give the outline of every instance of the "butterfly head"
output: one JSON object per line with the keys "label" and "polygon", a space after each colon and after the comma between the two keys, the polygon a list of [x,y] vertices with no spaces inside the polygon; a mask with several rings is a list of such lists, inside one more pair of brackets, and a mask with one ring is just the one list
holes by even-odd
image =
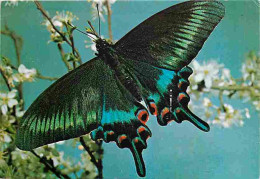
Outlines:
{"label": "butterfly head", "polygon": [[102,53],[103,52],[107,50],[110,46],[110,45],[106,40],[99,38],[94,42],[96,43],[96,47],[97,51]]}

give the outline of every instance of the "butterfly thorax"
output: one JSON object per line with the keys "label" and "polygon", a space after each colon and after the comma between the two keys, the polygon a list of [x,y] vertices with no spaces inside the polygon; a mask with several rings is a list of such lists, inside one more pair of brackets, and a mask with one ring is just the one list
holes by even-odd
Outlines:
{"label": "butterfly thorax", "polygon": [[113,44],[110,44],[106,41],[102,39],[98,39],[97,41],[96,39],[96,47],[98,52],[97,56],[99,57],[113,70],[116,77],[127,90],[133,95],[136,100],[140,102],[142,99],[140,90],[138,84],[136,80],[127,69],[125,65],[120,63],[120,58],[122,58],[117,52],[115,48],[114,49]]}
{"label": "butterfly thorax", "polygon": [[105,63],[113,69],[120,65],[117,54],[116,55],[115,49],[114,49],[112,44],[110,44],[105,40],[100,38],[96,40],[96,48],[98,52],[97,56],[101,58]]}

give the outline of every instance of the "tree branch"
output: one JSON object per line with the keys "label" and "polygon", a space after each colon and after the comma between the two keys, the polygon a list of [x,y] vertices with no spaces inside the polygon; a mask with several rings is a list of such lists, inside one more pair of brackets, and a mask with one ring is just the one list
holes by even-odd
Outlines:
{"label": "tree branch", "polygon": [[60,78],[54,77],[44,76],[39,73],[37,73],[36,77],[40,79],[45,80],[54,81],[59,79]]}
{"label": "tree branch", "polygon": [[107,8],[108,16],[107,14],[108,20],[108,24],[109,38],[112,43],[113,37],[112,32],[111,17],[112,13],[111,6],[109,2],[109,0],[106,0],[105,4]]}
{"label": "tree branch", "polygon": [[57,43],[58,48],[60,52],[62,59],[62,60],[66,66],[69,71],[71,71],[73,69],[69,63],[65,58],[65,53],[63,49],[61,44],[59,43]]}
{"label": "tree branch", "polygon": [[48,15],[46,11],[44,9],[40,2],[36,0],[34,0],[35,4],[36,4],[37,8],[42,14],[50,23],[52,27],[62,38],[68,45],[72,47],[73,51],[75,51],[75,53],[76,53],[79,60],[79,63],[82,64],[81,58],[79,53],[77,49],[76,50],[72,41],[70,42],[63,33],[59,31],[53,23],[51,19]]}
{"label": "tree branch", "polygon": [[90,149],[86,144],[83,137],[80,137],[80,141],[81,145],[82,145],[89,155],[91,159],[91,162],[98,168],[99,165],[98,164],[96,160],[94,155],[93,154],[93,153]]}
{"label": "tree branch", "polygon": [[51,19],[48,15],[46,11],[44,9],[39,1],[35,0],[34,0],[35,4],[36,4],[37,8],[42,14],[50,23],[52,27],[62,38],[65,42],[67,42],[70,46],[72,45],[63,33],[59,31],[53,23]]}
{"label": "tree branch", "polygon": [[8,80],[5,75],[3,70],[0,66],[0,70],[1,74],[2,75],[5,82],[9,91],[11,91],[11,88],[8,82]]}
{"label": "tree branch", "polygon": [[33,153],[38,159],[39,157],[40,162],[45,165],[46,169],[47,169],[53,173],[59,178],[63,178],[68,179],[70,178],[68,175],[64,174],[61,173],[57,168],[53,166],[54,165],[50,163],[45,157],[41,157],[36,153],[32,150],[31,153]]}
{"label": "tree branch", "polygon": [[[1,34],[8,36],[12,39],[14,43],[15,49],[17,60],[17,65],[19,66],[21,63],[21,51],[23,43],[23,42],[22,38],[8,28],[7,24],[5,24],[5,30],[0,32],[2,33]],[[22,83],[19,83],[18,88],[17,86],[18,92],[18,93],[20,100],[23,100],[23,94]],[[22,103],[20,107],[21,107],[21,110],[25,109],[24,108],[24,103]]]}
{"label": "tree branch", "polygon": [[212,86],[211,89],[216,90],[225,91],[223,90],[230,91],[247,91],[251,93],[251,95],[255,96],[256,97],[260,97],[260,95],[255,92],[255,90],[260,90],[260,87],[254,86],[243,86],[234,85],[230,86]]}

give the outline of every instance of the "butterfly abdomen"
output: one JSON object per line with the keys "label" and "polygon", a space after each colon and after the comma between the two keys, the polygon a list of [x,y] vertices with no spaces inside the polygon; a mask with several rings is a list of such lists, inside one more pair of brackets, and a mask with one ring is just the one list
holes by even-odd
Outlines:
{"label": "butterfly abdomen", "polygon": [[115,68],[115,72],[116,76],[121,83],[133,96],[138,102],[141,102],[142,100],[142,98],[139,86],[138,87],[137,82],[134,78],[124,67],[125,66],[120,66],[117,68]]}

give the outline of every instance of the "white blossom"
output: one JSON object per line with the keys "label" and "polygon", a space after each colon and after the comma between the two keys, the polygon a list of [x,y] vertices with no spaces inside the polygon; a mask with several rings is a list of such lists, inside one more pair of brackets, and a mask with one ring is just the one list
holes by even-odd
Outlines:
{"label": "white blossom", "polygon": [[204,98],[203,101],[203,105],[206,107],[211,107],[212,105],[212,103],[209,98]]}
{"label": "white blossom", "polygon": [[4,134],[3,138],[4,136],[4,141],[8,143],[9,143],[13,140],[11,138],[8,134]]}
{"label": "white blossom", "polygon": [[6,115],[8,111],[8,107],[11,108],[16,105],[18,104],[18,102],[15,98],[17,90],[13,90],[7,93],[1,93],[0,91],[0,103],[1,111],[3,115]]}
{"label": "white blossom", "polygon": [[225,111],[219,110],[217,115],[213,121],[211,121],[209,122],[215,125],[218,125],[225,128],[230,128],[232,125],[243,126],[244,122],[242,120],[241,115],[241,111],[237,110],[235,110],[232,106],[228,104],[224,104]]}
{"label": "white blossom", "polygon": [[18,71],[19,73],[13,75],[13,77],[14,81],[18,82],[22,82],[27,81],[32,82],[34,79],[37,73],[36,69],[32,68],[33,69],[28,69],[22,64],[18,67]]}
{"label": "white blossom", "polygon": [[104,16],[103,14],[107,14],[107,10],[108,12],[106,5],[105,6],[106,1],[108,1],[109,4],[113,4],[117,1],[116,0],[93,0],[91,1],[92,3],[92,14],[93,20],[97,19],[98,17],[98,12],[96,6],[98,5],[100,19],[104,22],[105,21]]}
{"label": "white blossom", "polygon": [[[87,34],[92,37],[88,37],[90,38],[90,41],[85,41],[86,45],[85,44],[85,48],[89,48],[94,52],[96,53],[97,52],[95,40],[98,38],[94,35],[90,34]],[[101,38],[104,38],[102,35]]]}
{"label": "white blossom", "polygon": [[245,114],[246,118],[250,119],[249,118],[251,117],[249,111],[249,109],[247,108],[245,108]]}
{"label": "white blossom", "polygon": [[[64,24],[68,22],[71,23],[75,20],[78,20],[78,17],[71,12],[69,11],[64,12],[66,11],[59,12],[57,11],[55,16],[51,18],[51,21],[56,28],[60,31],[62,32],[64,27]],[[49,20],[46,19],[43,23],[43,25],[45,25],[47,29],[51,34],[51,40],[49,42],[53,41],[61,35],[54,29]]]}
{"label": "white blossom", "polygon": [[194,74],[193,77],[196,83],[202,82],[204,79],[205,85],[205,87],[209,89],[212,85],[214,80],[218,78],[219,69],[223,66],[214,61],[211,61],[207,63],[203,62],[203,63],[201,66],[195,59],[192,64],[194,70]]}

